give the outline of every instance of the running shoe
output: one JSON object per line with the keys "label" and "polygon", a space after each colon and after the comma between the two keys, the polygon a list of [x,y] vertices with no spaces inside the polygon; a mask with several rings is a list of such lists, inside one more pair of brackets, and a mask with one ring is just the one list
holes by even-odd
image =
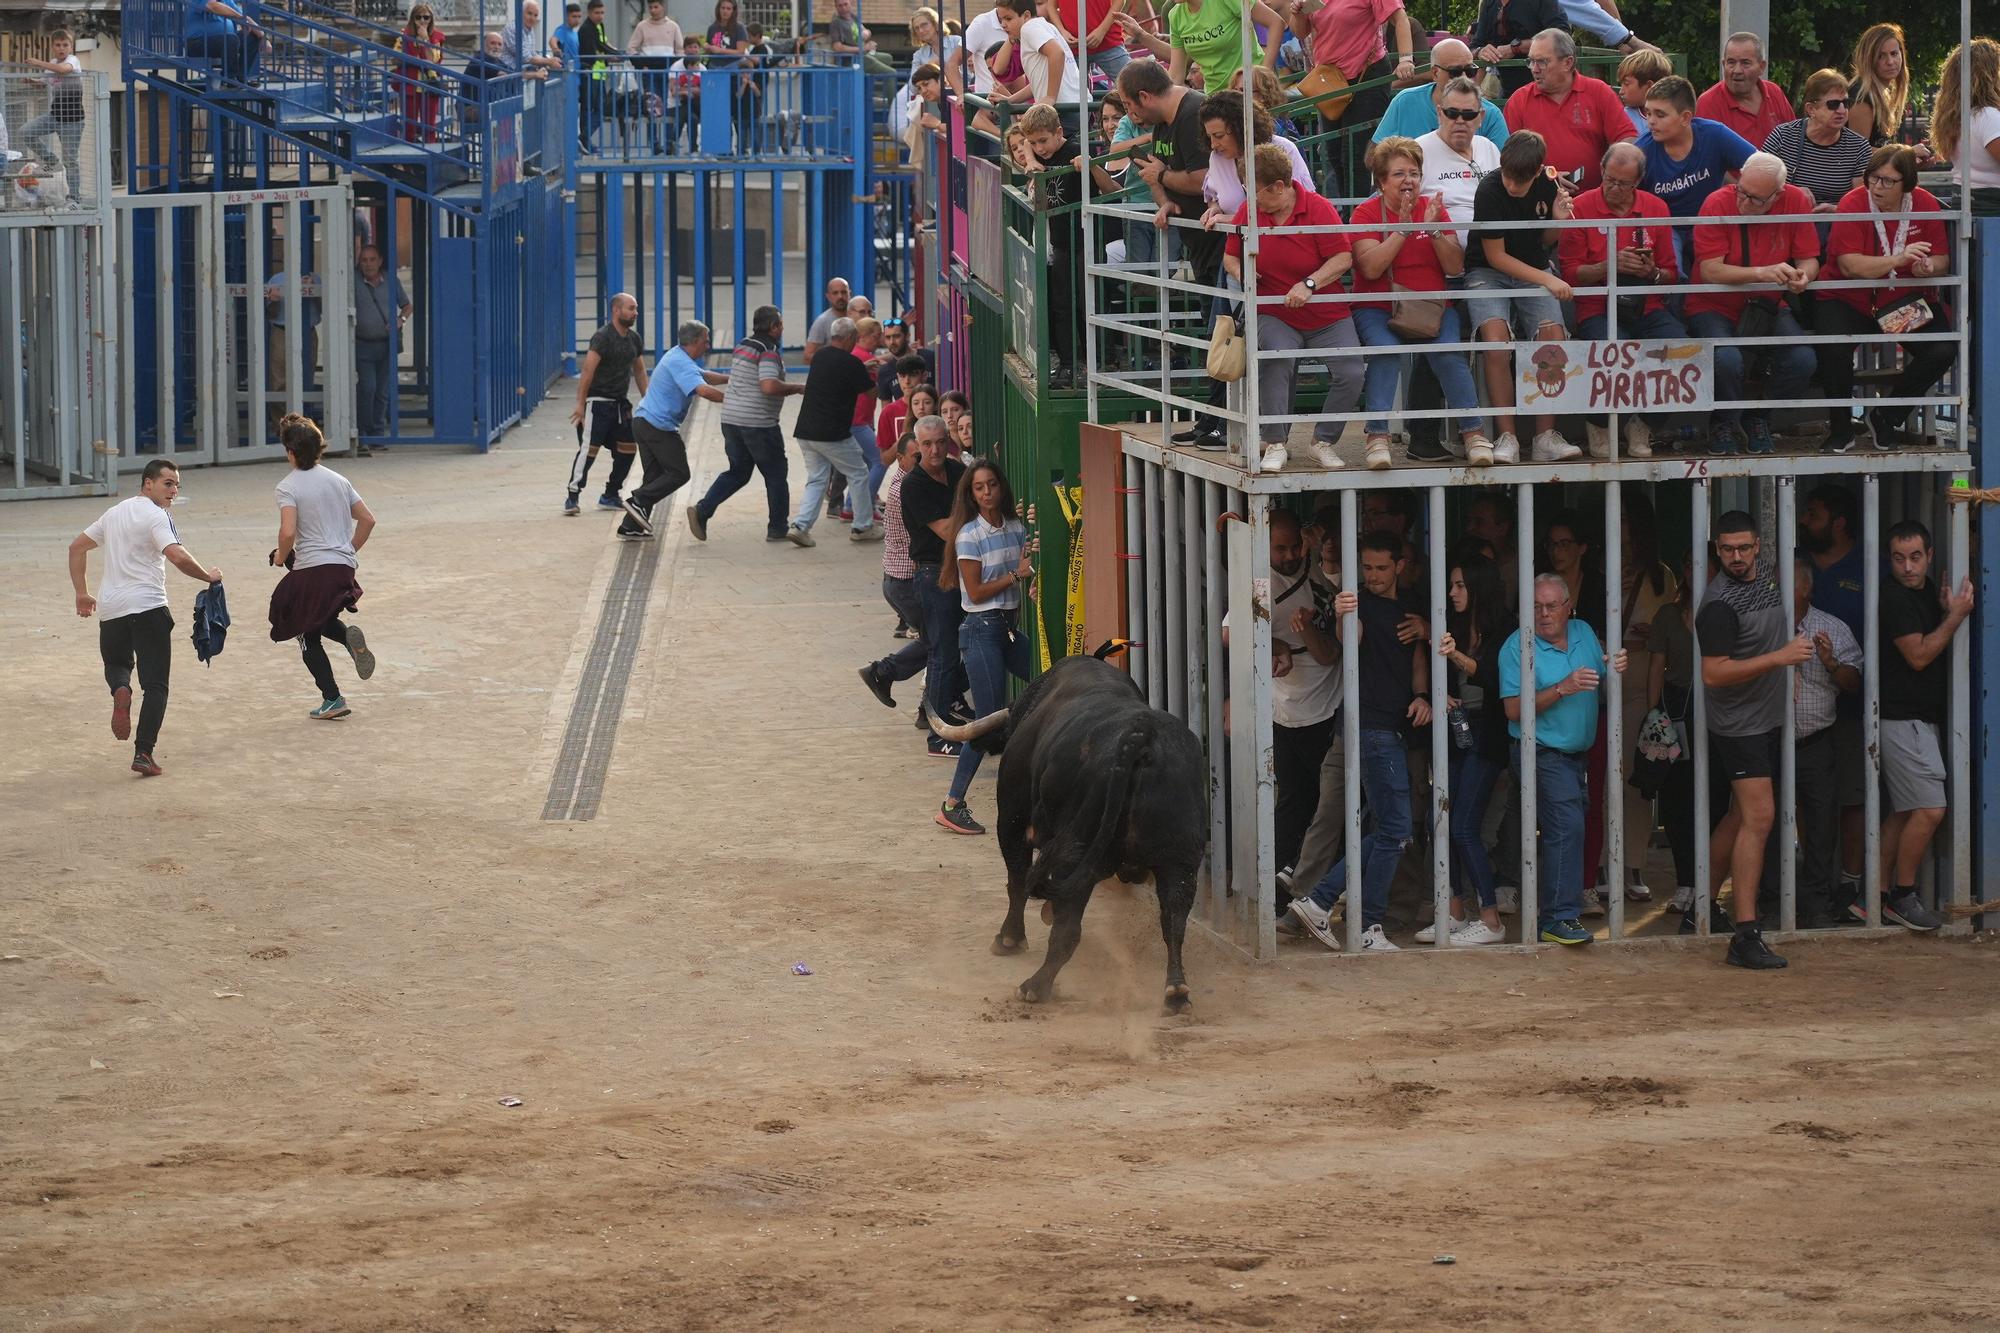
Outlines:
{"label": "running shoe", "polygon": [[113,691],[113,707],[111,721],[111,728],[114,738],[121,741],[129,739],[131,730],[130,719],[130,709],[132,694],[130,686],[120,687]]}
{"label": "running shoe", "polygon": [[1588,943],[1593,936],[1574,919],[1544,923],[1539,930],[1540,942],[1574,946]]}
{"label": "running shoe", "polygon": [[607,492],[599,496],[596,507],[601,510],[623,510],[627,505],[616,494]]}
{"label": "running shoe", "polygon": [[374,674],[376,663],[375,655],[368,649],[364,633],[360,627],[350,624],[346,628],[346,646],[352,658],[358,677],[362,680],[368,680]]}
{"label": "running shoe", "polygon": [[135,753],[130,766],[132,771],[139,773],[143,777],[162,776],[163,770],[155,761],[150,753],[142,751]]}
{"label": "running shoe", "polygon": [[345,704],[344,698],[337,697],[329,700],[323,700],[321,704],[309,712],[309,717],[316,720],[332,720],[348,716],[352,710]]}
{"label": "running shoe", "polygon": [[1787,967],[1787,960],[1774,952],[1765,944],[1760,928],[1737,929],[1732,937],[1725,958],[1727,964],[1753,970],[1777,970]]}
{"label": "running shoe", "polygon": [[933,736],[927,743],[927,754],[933,758],[956,760],[963,748],[963,744]]}
{"label": "running shoe", "polygon": [[1470,920],[1461,928],[1453,931],[1448,939],[1451,947],[1477,947],[1503,943],[1507,940],[1504,930],[1486,924],[1483,919],[1475,918]]}
{"label": "running shoe", "polygon": [[809,531],[802,526],[795,524],[787,530],[786,539],[798,547],[807,548],[815,546],[816,542]]}
{"label": "running shoe", "polygon": [[1943,919],[1926,907],[1915,891],[1906,889],[1884,900],[1881,910],[1884,918],[1914,932],[1926,933],[1941,929]]}
{"label": "running shoe", "polygon": [[1366,953],[1383,953],[1400,951],[1400,947],[1389,940],[1380,924],[1366,927],[1360,938],[1360,951]]}
{"label": "running shoe", "polygon": [[1335,930],[1332,915],[1328,910],[1321,908],[1308,897],[1293,898],[1289,906],[1289,916],[1298,922],[1325,946],[1337,952],[1341,951],[1341,941]]}
{"label": "running shoe", "polygon": [[579,492],[573,491],[567,491],[562,510],[562,515],[574,517],[580,515],[580,501]]}
{"label": "running shoe", "polygon": [[[651,535],[653,531],[649,511],[632,500],[627,499],[621,506],[631,522],[635,524],[645,535]],[[600,500],[600,508],[605,507]]]}
{"label": "running shoe", "polygon": [[948,801],[942,803],[938,812],[934,817],[934,822],[951,832],[968,835],[984,834],[987,830],[972,817],[966,804],[962,802],[955,805]]}

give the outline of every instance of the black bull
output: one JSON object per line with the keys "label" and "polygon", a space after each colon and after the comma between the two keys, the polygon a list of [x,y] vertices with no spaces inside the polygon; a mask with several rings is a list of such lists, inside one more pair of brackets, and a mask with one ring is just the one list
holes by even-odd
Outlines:
{"label": "black bull", "polygon": [[1029,686],[1012,707],[960,727],[931,723],[941,735],[999,753],[996,833],[1007,870],[1009,906],[992,951],[1012,954],[1025,944],[1024,908],[1028,897],[1042,899],[1051,929],[1044,965],[1019,988],[1025,1001],[1043,1001],[1080,940],[1082,916],[1097,883],[1114,875],[1133,885],[1153,876],[1167,956],[1166,1006],[1175,1013],[1190,1003],[1182,962],[1183,939],[1208,834],[1207,774],[1200,746],[1188,728],[1171,714],[1150,708],[1129,675],[1094,656],[1062,659]]}

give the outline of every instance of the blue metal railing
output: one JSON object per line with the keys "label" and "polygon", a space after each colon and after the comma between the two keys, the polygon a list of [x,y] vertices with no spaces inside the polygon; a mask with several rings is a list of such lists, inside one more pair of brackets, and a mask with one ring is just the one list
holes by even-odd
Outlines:
{"label": "blue metal railing", "polygon": [[862,100],[850,66],[828,59],[761,67],[716,64],[696,69],[678,68],[665,58],[622,57],[574,74],[581,119],[578,128],[584,166],[695,157],[745,159],[758,163],[859,161],[867,154]]}

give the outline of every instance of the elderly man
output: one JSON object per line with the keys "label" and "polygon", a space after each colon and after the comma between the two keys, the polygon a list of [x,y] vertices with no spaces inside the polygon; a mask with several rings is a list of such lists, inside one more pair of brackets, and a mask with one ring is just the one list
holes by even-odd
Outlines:
{"label": "elderly man", "polygon": [[1547,145],[1546,161],[1586,189],[1598,185],[1601,157],[1612,142],[1636,136],[1618,93],[1603,81],[1577,73],[1575,42],[1565,30],[1550,28],[1535,35],[1530,44],[1528,66],[1534,82],[1517,90],[1506,102],[1505,117],[1510,130],[1531,129],[1542,135]]}
{"label": "elderly man", "polygon": [[833,320],[826,345],[818,348],[808,368],[805,389],[793,433],[805,457],[808,478],[786,536],[797,547],[815,546],[811,531],[835,468],[847,479],[847,504],[855,523],[849,539],[859,542],[882,539],[882,529],[874,521],[868,491],[869,466],[852,428],[858,397],[872,393],[875,379],[868,365],[852,354],[860,335],[855,321],[844,316]]}
{"label": "elderly man", "polygon": [[524,65],[544,69],[561,69],[562,61],[550,55],[530,54],[540,45],[541,9],[537,0],[525,0],[521,7],[519,23],[507,25],[501,32],[503,57],[508,69],[519,71]]}
{"label": "elderly man", "polygon": [[[1799,338],[1803,332],[1784,296],[1804,292],[1818,275],[1820,246],[1817,230],[1810,221],[1758,223],[1766,215],[1808,215],[1813,209],[1810,195],[1787,182],[1785,163],[1774,155],[1758,152],[1746,160],[1738,183],[1716,190],[1701,207],[1699,216],[1740,220],[1740,225],[1720,224],[1696,227],[1693,243],[1694,282],[1764,289],[1754,294],[1694,293],[1687,296],[1684,307],[1690,334],[1707,340],[1740,337],[1746,309],[1754,311],[1749,327],[1759,337]],[[1796,343],[1750,346],[1718,345],[1714,348],[1715,398],[1719,401],[1739,401],[1744,394],[1747,359],[1768,359],[1772,368],[1764,393],[1779,400],[1801,395],[1817,363],[1813,347]],[[1748,412],[1732,407],[1716,409],[1711,421],[1710,453],[1739,453],[1738,436],[1746,436],[1751,453],[1771,453],[1774,448],[1767,409]]]}
{"label": "elderly man", "polygon": [[1723,44],[1723,80],[1709,88],[1696,100],[1695,115],[1721,123],[1760,149],[1777,126],[1795,119],[1795,113],[1782,87],[1764,77],[1768,69],[1762,38],[1751,32],[1732,33]]}
{"label": "elderly man", "polygon": [[1579,922],[1584,873],[1582,856],[1588,803],[1588,755],[1596,734],[1605,665],[1621,676],[1628,662],[1624,648],[1607,657],[1590,624],[1574,617],[1570,589],[1562,575],[1550,573],[1535,578],[1532,704],[1535,731],[1533,754],[1522,753],[1522,636],[1517,629],[1501,648],[1499,693],[1512,741],[1511,767],[1517,784],[1527,763],[1535,766],[1538,825],[1538,937],[1541,942],[1580,945],[1592,938]]}
{"label": "elderly man", "polygon": [[809,327],[803,350],[804,359],[809,367],[818,351],[828,343],[832,326],[835,320],[850,315],[849,307],[852,299],[850,283],[843,277],[834,277],[825,285],[826,308],[816,316]]}
{"label": "elderly man", "polygon": [[720,419],[728,468],[716,478],[705,497],[687,509],[688,527],[697,540],[707,541],[707,525],[721,504],[748,483],[754,471],[764,476],[767,505],[766,542],[786,541],[789,511],[788,466],[780,422],[784,398],[805,392],[803,384],[787,383],[782,355],[783,316],[775,306],[764,305],[753,310],[751,333],[740,341],[733,353]]}
{"label": "elderly man", "polygon": [[359,279],[354,286],[355,313],[353,331],[358,396],[357,427],[362,438],[385,435],[389,431],[392,399],[397,385],[396,340],[413,307],[397,276],[386,270],[382,253],[373,245],[362,246],[357,255]]}
{"label": "elderly man", "polygon": [[[1394,96],[1371,138],[1376,142],[1395,136],[1419,137],[1444,128],[1442,113],[1448,86],[1458,79],[1475,80],[1480,72],[1466,43],[1456,38],[1445,38],[1431,49],[1430,83],[1405,89]],[[1481,114],[1472,125],[1472,131],[1498,149],[1510,133],[1501,107],[1477,96],[1475,84],[1475,103]]]}
{"label": "elderly man", "polygon": [[653,510],[690,479],[691,474],[681,427],[696,397],[722,403],[728,375],[706,370],[702,364],[710,349],[710,330],[698,321],[686,321],[679,327],[676,346],[660,359],[634,416],[633,428],[645,481],[625,502],[626,516],[614,534],[622,539],[635,540],[654,536]]}
{"label": "elderly man", "polygon": [[[1560,234],[1558,268],[1572,288],[1605,287],[1614,263],[1620,304],[1617,334],[1620,339],[1667,339],[1684,337],[1687,332],[1662,295],[1647,289],[1679,281],[1668,208],[1654,195],[1638,187],[1645,176],[1646,156],[1634,142],[1622,141],[1608,148],[1600,164],[1601,185],[1574,198],[1572,214],[1577,219],[1604,220],[1610,226],[1565,230]],[[1609,321],[1606,297],[1576,294],[1577,339],[1598,342],[1608,337]],[[1651,456],[1650,427],[1644,415],[1633,413],[1625,419],[1625,454],[1642,458]],[[1609,457],[1606,428],[1593,420],[1587,424],[1591,457]]]}
{"label": "elderly man", "polygon": [[[956,490],[966,465],[948,456],[949,435],[943,418],[931,415],[918,420],[914,428],[918,451],[917,463],[904,475],[900,491],[901,516],[908,539],[912,582],[921,615],[919,623],[927,654],[924,707],[934,718],[949,719],[966,711],[959,702],[968,685],[958,644],[958,631],[965,614],[957,592],[939,587],[939,576],[946,557],[945,541],[953,532],[951,518]],[[960,745],[932,734],[927,749],[933,757],[956,758]]]}

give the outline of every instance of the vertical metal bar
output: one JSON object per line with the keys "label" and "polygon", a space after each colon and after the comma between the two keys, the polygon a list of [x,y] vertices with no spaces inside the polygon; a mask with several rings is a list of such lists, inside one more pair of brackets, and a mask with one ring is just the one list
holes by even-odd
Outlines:
{"label": "vertical metal bar", "polygon": [[[1229,881],[1230,792],[1228,778],[1228,732],[1225,715],[1229,663],[1221,640],[1228,577],[1223,558],[1222,514],[1224,510],[1223,487],[1217,481],[1202,482],[1206,577],[1204,639],[1208,671],[1205,686],[1207,748],[1210,786],[1210,829],[1209,858],[1211,891],[1220,894]],[[1211,906],[1211,924],[1220,928],[1219,902]]]}
{"label": "vertical metal bar", "polygon": [[1182,658],[1185,710],[1181,715],[1195,734],[1203,735],[1208,714],[1204,700],[1204,671],[1207,651],[1206,608],[1203,597],[1204,574],[1212,575],[1212,567],[1205,567],[1207,544],[1203,522],[1203,501],[1208,484],[1191,475],[1183,480],[1181,527],[1183,558],[1182,616],[1185,627]]}
{"label": "vertical metal bar", "polygon": [[[1710,763],[1706,697],[1699,643],[1694,648],[1690,713],[1694,758],[1694,805],[1695,891],[1693,908],[1698,936],[1709,935],[1712,897],[1712,851],[1709,788]],[[1710,482],[1705,478],[1693,482],[1690,566],[1694,585],[1692,604],[1698,613],[1707,585],[1711,516]]]}
{"label": "vertical metal bar", "polygon": [[[1363,930],[1360,861],[1360,810],[1361,794],[1359,724],[1359,631],[1358,611],[1341,616],[1339,628],[1342,664],[1341,685],[1341,717],[1346,805],[1343,850],[1346,872],[1344,899],[1346,952],[1358,953]],[[1340,490],[1341,518],[1341,590],[1358,590],[1358,550],[1359,526],[1357,496],[1353,487]]]}
{"label": "vertical metal bar", "polygon": [[1239,698],[1251,704],[1247,721],[1254,749],[1254,784],[1242,790],[1254,798],[1254,855],[1248,868],[1253,881],[1245,902],[1251,914],[1253,953],[1260,960],[1276,954],[1274,817],[1275,793],[1273,710],[1270,537],[1270,497],[1244,496],[1249,519],[1251,601],[1239,605],[1244,614],[1233,624],[1249,626],[1245,642],[1250,654],[1251,688]]}
{"label": "vertical metal bar", "polygon": [[1156,708],[1164,707],[1165,695],[1163,680],[1166,664],[1161,647],[1163,640],[1163,600],[1161,511],[1161,467],[1148,462],[1142,472],[1142,512],[1144,516],[1144,557],[1142,569],[1145,597],[1144,641],[1147,646],[1144,683],[1149,704]]}
{"label": "vertical metal bar", "polygon": [[[1603,669],[1603,711],[1606,740],[1604,791],[1595,795],[1604,812],[1605,838],[1605,880],[1611,897],[1607,905],[1609,939],[1620,939],[1625,935],[1626,841],[1633,832],[1625,827],[1622,774],[1624,674],[1611,670],[1609,660]],[[1604,484],[1606,584],[1606,632],[1603,650],[1608,660],[1622,650],[1625,636],[1624,623],[1622,490],[1620,482],[1611,481]],[[1617,420],[1614,413],[1611,430],[1615,450]],[[1596,873],[1596,867],[1586,867],[1586,875]]]}
{"label": "vertical metal bar", "polygon": [[78,373],[82,363],[79,342],[80,312],[76,298],[78,282],[85,278],[76,262],[72,242],[79,229],[60,227],[49,229],[53,253],[47,271],[49,282],[49,308],[54,317],[54,335],[46,340],[49,359],[53,361],[53,462],[58,484],[67,487],[81,457],[79,448],[80,404]]}
{"label": "vertical metal bar", "polygon": [[1880,762],[1880,677],[1881,665],[1880,624],[1881,562],[1883,553],[1879,474],[1867,473],[1863,480],[1863,537],[1864,633],[1863,637],[1864,817],[1864,858],[1863,877],[1867,925],[1879,928],[1882,892]]}
{"label": "vertical metal bar", "polygon": [[1145,596],[1141,568],[1145,528],[1141,509],[1143,462],[1128,454],[1123,457],[1124,489],[1124,527],[1123,548],[1116,554],[1124,565],[1127,599],[1124,632],[1127,638],[1134,641],[1127,654],[1129,675],[1143,687],[1149,649],[1143,642],[1145,618]]}
{"label": "vertical metal bar", "polygon": [[[1795,704],[1800,667],[1786,669],[1786,705],[1782,727],[1777,822],[1770,835],[1778,840],[1780,860],[1780,931],[1797,930],[1797,782],[1796,763],[1797,721]],[[1797,530],[1795,485],[1792,477],[1777,477],[1777,530],[1772,549],[1777,569],[1781,604],[1795,635],[1798,631],[1798,617],[1794,614],[1797,576],[1793,548]]]}
{"label": "vertical metal bar", "polygon": [[[1960,907],[1972,901],[1972,840],[1974,793],[1969,779],[1972,747],[1971,700],[1971,628],[1965,627],[1951,639],[1948,761],[1950,802],[1948,807],[1950,871],[1948,883],[1939,882],[1938,899]],[[1947,503],[1949,530],[1949,562],[1941,585],[1949,590],[1960,580],[1971,577],[1969,505]],[[1964,474],[1955,475],[1952,485],[1964,479]]]}
{"label": "vertical metal bar", "polygon": [[1161,659],[1166,710],[1185,722],[1187,716],[1184,672],[1181,664],[1186,662],[1184,579],[1182,568],[1183,554],[1192,535],[1182,527],[1181,478],[1178,473],[1162,469],[1161,521],[1163,556],[1162,577],[1164,598],[1165,652]]}
{"label": "vertical metal bar", "polygon": [[[748,230],[746,218],[746,173],[739,169],[732,173],[732,273],[737,277],[732,283],[734,294],[733,314],[735,323],[734,336],[739,339],[750,334],[747,307],[747,288],[746,239]],[[734,86],[733,81],[715,80],[725,87]]]}
{"label": "vertical metal bar", "polygon": [[[29,452],[28,425],[24,409],[24,397],[19,364],[9,357],[4,380],[0,385],[8,418],[9,436],[14,445],[14,486],[23,489],[27,484],[27,460]],[[7,244],[6,285],[4,317],[8,328],[20,329],[24,322],[21,241],[23,229],[9,227],[6,231]]]}
{"label": "vertical metal bar", "polygon": [[[283,204],[287,264],[292,276],[283,293],[287,321],[284,351],[286,370],[286,409],[290,412],[304,412],[303,388],[306,371],[304,349],[307,339],[307,328],[304,316],[304,287],[314,266],[309,261],[308,242],[300,204],[294,200]],[[252,215],[262,210],[253,205],[250,211]]]}
{"label": "vertical metal bar", "polygon": [[1423,646],[1428,659],[1432,721],[1430,729],[1431,773],[1428,804],[1431,827],[1434,948],[1450,946],[1451,849],[1449,834],[1450,793],[1449,784],[1448,663],[1433,650],[1448,621],[1448,568],[1445,540],[1445,496],[1443,486],[1428,487],[1429,505],[1428,532],[1431,637]]}
{"label": "vertical metal bar", "polygon": [[[178,451],[177,383],[179,344],[173,333],[176,311],[188,295],[174,264],[175,248],[173,242],[180,211],[171,204],[160,205],[155,215],[155,275],[158,292],[154,313],[154,339],[151,356],[156,369],[156,431],[159,456],[172,458]],[[131,357],[136,365],[138,348],[136,337]],[[128,290],[125,295],[129,306],[132,293]],[[130,447],[136,452],[136,436]]]}
{"label": "vertical metal bar", "polygon": [[1534,621],[1534,588],[1535,548],[1534,489],[1530,484],[1515,487],[1517,502],[1516,525],[1520,644],[1519,727],[1519,771],[1517,777],[1520,808],[1520,870],[1518,918],[1522,944],[1538,944],[1540,895],[1537,809],[1538,779],[1535,702],[1537,691],[1535,668],[1537,648]]}
{"label": "vertical metal bar", "polygon": [[[1243,336],[1246,368],[1259,366],[1259,325],[1257,298],[1257,270],[1260,246],[1260,229],[1256,197],[1253,155],[1246,147],[1245,160],[1240,165],[1246,176],[1246,222],[1242,236]],[[1261,471],[1261,450],[1259,377],[1256,373],[1246,373],[1236,386],[1244,417],[1241,446],[1247,470],[1254,476]],[[1243,89],[1239,145],[1254,145],[1254,118],[1257,107],[1253,92],[1252,74],[1255,67],[1253,25],[1239,19],[1240,54]],[[1344,573],[1358,586],[1358,566],[1349,566]],[[1219,267],[1213,282],[1219,287],[1226,284]],[[1289,400],[1279,408],[1280,415],[1291,412]],[[1282,33],[1272,32],[1269,39],[1282,41]]]}
{"label": "vertical metal bar", "polygon": [[[244,241],[243,296],[240,307],[233,298],[226,303],[232,312],[241,309],[247,363],[244,368],[245,401],[242,446],[265,444],[268,388],[266,373],[269,354],[267,317],[264,309],[263,294],[266,278],[265,224],[269,213],[261,204],[242,205]],[[233,411],[224,445],[225,452],[238,444]],[[287,287],[295,290],[301,277],[294,263],[287,270]],[[222,217],[228,217],[225,204]]]}
{"label": "vertical metal bar", "polygon": [[[326,262],[322,266],[322,353],[325,365],[322,398],[323,425],[330,439],[349,446],[357,439],[355,396],[348,387],[355,384],[353,338],[353,265],[346,260],[354,254],[353,213],[343,196],[338,193],[323,211]],[[393,194],[384,230],[393,238],[396,225]]]}
{"label": "vertical metal bar", "polygon": [[205,462],[219,462],[224,456],[222,413],[224,404],[234,399],[234,357],[226,317],[226,275],[223,212],[219,199],[211,198],[202,202],[198,215],[200,221],[196,280],[193,295],[196,308],[198,344],[207,350],[197,363],[208,373],[207,391],[195,393]]}

